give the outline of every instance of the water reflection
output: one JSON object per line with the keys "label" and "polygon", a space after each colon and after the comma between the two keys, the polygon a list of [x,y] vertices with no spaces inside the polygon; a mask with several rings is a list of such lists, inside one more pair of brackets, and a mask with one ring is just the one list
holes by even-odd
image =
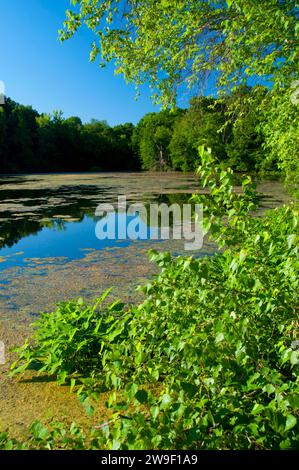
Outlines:
{"label": "water reflection", "polygon": [[[194,175],[168,174],[107,174],[86,175],[42,175],[18,177],[4,177],[0,182],[0,267],[4,268],[12,264],[22,264],[29,258],[54,257],[80,258],[84,249],[101,249],[122,243],[127,246],[130,242],[126,240],[121,241],[113,240],[98,240],[95,235],[96,218],[95,211],[98,204],[103,202],[116,204],[118,195],[126,195],[127,203],[142,202],[147,208],[151,202],[164,203],[168,205],[177,204],[181,205],[188,202],[192,193],[200,187]],[[285,193],[279,183],[273,182],[264,184],[262,191],[266,192],[265,200],[270,206],[275,200],[275,205],[280,205]]]}
{"label": "water reflection", "polygon": [[[0,248],[11,247],[15,245],[23,238],[39,232],[44,228],[54,231],[59,231],[66,230],[67,225],[74,222],[81,223],[87,218],[95,219],[94,215],[97,203],[105,201],[115,203],[118,194],[112,194],[113,188],[107,186],[104,188],[99,188],[94,185],[87,185],[69,186],[65,185],[55,189],[22,189],[0,190]],[[147,204],[154,202],[170,204],[177,203],[182,204],[188,202],[190,194],[179,193],[179,194],[149,194],[140,194],[140,202]],[[134,202],[135,198],[129,198],[128,202]]]}
{"label": "water reflection", "polygon": [[[85,249],[103,249],[115,246],[127,246],[132,242],[128,240],[113,240],[109,239],[99,240],[94,232],[99,218],[95,216],[95,199],[103,200],[105,195],[96,193],[98,188],[84,188],[63,188],[56,192],[47,190],[43,191],[26,191],[26,202],[24,192],[17,198],[18,192],[9,193],[5,192],[6,204],[19,200],[27,207],[34,207],[34,212],[21,212],[15,213],[7,211],[1,214],[0,224],[0,268],[4,269],[10,266],[27,264],[31,259],[42,258],[63,257],[71,260],[83,257]],[[142,195],[141,200],[147,209],[151,202],[171,204],[175,203],[182,204],[188,202],[190,194],[166,194],[162,195]],[[67,194],[59,207],[51,205],[49,201],[54,198],[62,198],[63,194]],[[143,239],[149,239],[151,235],[151,227],[140,220],[140,225],[144,224],[145,232]],[[105,198],[116,206],[115,197]],[[118,226],[119,215],[116,219],[116,230]],[[128,225],[134,217],[131,217],[127,221]],[[86,195],[92,195],[92,198],[87,198]],[[106,190],[107,195],[110,190]]]}
{"label": "water reflection", "polygon": [[[183,240],[138,240],[134,241],[98,240],[95,234],[96,221],[95,210],[99,203],[106,202],[116,204],[118,195],[126,195],[128,204],[132,202],[179,204],[186,203],[199,186],[198,182],[193,175],[171,174],[139,174],[38,175],[0,179],[0,235],[3,239],[0,251],[0,320],[7,325],[12,321],[12,331],[17,331],[20,324],[26,325],[32,321],[32,315],[36,315],[41,311],[52,311],[57,302],[81,296],[87,301],[91,301],[109,287],[114,286],[111,296],[129,303],[139,301],[135,288],[139,284],[144,284],[157,270],[156,266],[148,262],[147,254],[148,248],[155,248],[161,251],[169,251],[175,255],[186,255]],[[269,207],[281,205],[286,196],[280,184],[269,182],[260,187],[260,192],[264,194],[263,206]],[[200,257],[215,254],[216,246],[205,239],[202,249],[187,254]]]}

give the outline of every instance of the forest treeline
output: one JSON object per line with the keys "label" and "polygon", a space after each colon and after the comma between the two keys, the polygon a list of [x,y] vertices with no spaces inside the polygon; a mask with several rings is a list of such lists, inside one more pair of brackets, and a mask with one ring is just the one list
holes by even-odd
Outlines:
{"label": "forest treeline", "polygon": [[[93,120],[85,124],[76,116],[65,119],[61,111],[55,111],[53,115],[40,114],[31,107],[19,104],[7,98],[4,106],[0,107],[0,173],[79,171],[101,171],[164,170],[193,171],[198,165],[198,147],[203,144],[211,147],[219,159],[225,161],[236,170],[245,171],[254,171],[265,167],[265,153],[263,147],[263,135],[260,124],[262,120],[261,103],[267,99],[268,89],[262,86],[249,87],[240,86],[224,99],[216,99],[212,97],[196,97],[190,100],[190,106],[186,109],[165,110],[157,113],[146,114],[136,126],[128,123],[112,127],[105,121]],[[275,164],[272,160],[272,170]]]}
{"label": "forest treeline", "polygon": [[132,135],[134,127],[131,123],[111,127],[104,121],[93,120],[84,125],[79,117],[71,117],[64,120],[62,112],[56,110],[53,115],[45,114],[40,114],[29,106],[24,106],[7,98],[4,106],[0,107],[0,173],[35,172],[88,171],[131,170],[139,167],[132,151]]}

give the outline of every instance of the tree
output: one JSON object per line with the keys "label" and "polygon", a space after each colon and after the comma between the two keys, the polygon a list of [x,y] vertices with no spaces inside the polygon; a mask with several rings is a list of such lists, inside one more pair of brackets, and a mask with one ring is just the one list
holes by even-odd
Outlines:
{"label": "tree", "polygon": [[175,98],[179,86],[183,83],[193,86],[207,73],[217,70],[221,84],[235,83],[245,77],[259,75],[274,75],[277,81],[289,81],[289,75],[295,77],[296,61],[298,54],[296,39],[298,32],[296,25],[298,14],[295,0],[221,0],[217,2],[210,0],[160,0],[127,1],[113,0],[73,0],[73,4],[79,7],[73,11],[68,11],[64,30],[61,31],[61,39],[69,39],[84,23],[96,34],[91,56],[94,60],[100,52],[103,63],[116,60],[116,72],[123,74],[126,80],[134,81],[139,85],[149,81],[164,103]]}
{"label": "tree", "polygon": [[[121,73],[127,81],[134,81],[137,86],[149,82],[155,100],[160,102],[166,107],[175,102],[180,87],[185,84],[191,88],[198,85],[206,75],[215,72],[218,78],[219,90],[223,93],[241,82],[245,83],[249,77],[271,78],[273,85],[273,99],[269,100],[266,121],[271,122],[273,117],[276,125],[271,130],[267,127],[265,146],[272,154],[277,141],[290,141],[291,160],[285,145],[278,155],[278,164],[288,175],[294,173],[294,164],[288,165],[288,161],[296,161],[295,168],[299,171],[298,156],[294,143],[298,143],[293,132],[289,135],[289,108],[296,121],[298,120],[298,105],[290,102],[290,87],[297,78],[299,53],[298,44],[298,12],[296,0],[221,0],[216,2],[212,0],[160,0],[127,1],[113,0],[72,0],[76,11],[68,11],[64,29],[61,33],[61,40],[69,39],[85,23],[95,34],[91,57],[94,61],[100,53],[103,66],[109,61],[114,61],[117,73]],[[278,107],[282,116],[278,121],[276,114]]]}
{"label": "tree", "polygon": [[131,170],[136,170],[140,168],[139,160],[133,150],[132,138],[134,129],[134,125],[131,123],[124,123],[126,124],[117,125],[112,128],[112,146],[113,162],[115,169],[120,170],[126,169]]}
{"label": "tree", "polygon": [[265,138],[264,146],[266,159],[264,165],[267,169],[274,165],[280,169],[285,177],[288,189],[295,195],[299,196],[299,157],[298,153],[299,145],[299,124],[298,107],[299,101],[293,100],[291,95],[295,92],[292,87],[286,89],[282,88],[274,92],[270,93],[265,107],[261,110],[263,118],[260,126]]}
{"label": "tree", "polygon": [[227,137],[226,129],[222,129],[225,122],[224,106],[214,98],[200,97],[191,99],[189,108],[175,123],[174,130],[169,147],[170,155],[173,168],[185,171],[194,170],[198,165],[198,147],[204,144],[209,147],[213,148],[219,159],[226,159],[225,145]]}
{"label": "tree", "polygon": [[111,131],[110,127],[106,121],[101,121],[93,119],[83,127],[82,134],[82,147],[84,159],[84,170],[104,171],[110,169],[111,147]]}
{"label": "tree", "polygon": [[0,108],[0,172],[5,173],[59,171],[78,171],[101,170],[106,171],[121,170],[134,170],[139,168],[139,164],[133,151],[132,142],[133,124],[129,123],[112,128],[106,121],[93,120],[84,125],[79,117],[74,116],[64,119],[62,111],[56,111],[52,114],[39,114],[29,106],[22,106],[7,98],[4,106]]}
{"label": "tree", "polygon": [[52,164],[56,150],[56,145],[55,136],[52,129],[51,115],[46,113],[37,117],[36,119],[38,126],[38,144],[39,166],[40,171],[46,171],[51,168],[52,170]]}
{"label": "tree", "polygon": [[252,88],[244,85],[241,85],[232,92],[229,96],[225,98],[225,103],[228,110],[226,118],[231,124],[231,138],[226,147],[229,166],[241,171],[249,171],[261,169],[262,167],[266,168],[263,145],[264,141],[264,136],[261,127],[263,117],[261,110],[268,99],[268,91],[266,87],[256,86]]}
{"label": "tree", "polygon": [[176,112],[162,111],[159,113],[150,113],[143,117],[134,131],[133,140],[135,148],[139,155],[142,164],[142,168],[148,170],[164,170],[171,166],[168,147],[172,136],[173,127],[176,119],[182,112],[178,109]]}
{"label": "tree", "polygon": [[2,118],[3,123],[3,135],[5,139],[4,146],[2,151],[4,159],[3,161],[4,165],[3,170],[8,172],[19,171],[31,171],[35,164],[36,160],[37,138],[37,129],[36,118],[39,114],[29,106],[22,106],[8,98],[7,98],[2,109],[4,114]]}

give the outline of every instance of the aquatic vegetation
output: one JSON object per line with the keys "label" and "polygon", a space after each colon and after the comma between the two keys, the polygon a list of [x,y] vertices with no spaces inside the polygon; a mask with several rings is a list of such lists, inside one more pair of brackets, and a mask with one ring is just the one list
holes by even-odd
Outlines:
{"label": "aquatic vegetation", "polygon": [[[113,203],[117,202],[117,194],[126,194],[127,200],[133,202],[142,200],[146,202],[154,198],[168,202],[168,193],[181,193],[181,198],[186,200],[197,187],[197,178],[193,175],[171,174],[111,173],[88,174],[71,174],[35,175],[33,181],[31,176],[16,177],[11,176],[9,181],[0,180],[0,249],[7,247],[13,247],[23,238],[32,234],[40,234],[43,228],[48,228],[54,231],[61,231],[66,229],[70,222],[84,223],[86,219],[95,220],[95,209],[98,204],[104,201]],[[184,189],[178,189],[182,185]]]}

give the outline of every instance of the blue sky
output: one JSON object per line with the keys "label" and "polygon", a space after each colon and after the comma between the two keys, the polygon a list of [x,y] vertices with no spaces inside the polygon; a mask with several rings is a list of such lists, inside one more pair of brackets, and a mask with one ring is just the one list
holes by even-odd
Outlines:
{"label": "blue sky", "polygon": [[114,76],[113,65],[109,66],[105,69],[100,69],[97,64],[89,62],[90,44],[94,38],[88,30],[81,30],[74,38],[67,42],[61,44],[58,39],[58,30],[62,25],[65,15],[65,10],[71,6],[69,0],[7,0],[0,3],[0,45],[1,49],[0,72],[0,80],[5,81],[5,94],[18,102],[31,105],[40,112],[52,112],[56,109],[61,109],[66,117],[77,115],[84,121],[88,121],[92,118],[107,120],[110,125],[127,122],[136,123],[146,113],[160,109],[152,105],[147,87],[143,88],[140,98],[135,102],[135,90],[133,85],[127,86],[121,76]]}

